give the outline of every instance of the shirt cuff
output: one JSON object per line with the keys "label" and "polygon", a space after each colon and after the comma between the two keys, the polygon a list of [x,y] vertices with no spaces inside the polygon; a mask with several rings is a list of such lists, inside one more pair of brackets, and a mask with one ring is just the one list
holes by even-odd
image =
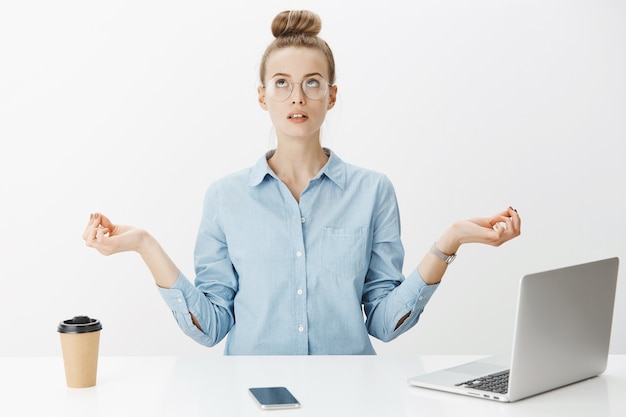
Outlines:
{"label": "shirt cuff", "polygon": [[191,311],[189,306],[197,305],[198,302],[199,292],[195,286],[180,272],[177,280],[171,288],[166,288],[158,287],[159,292],[170,309],[174,312],[186,314]]}
{"label": "shirt cuff", "polygon": [[425,282],[416,268],[412,273],[408,275],[398,289],[400,290],[400,298],[408,311],[414,311],[423,309],[435,292],[439,285],[439,283],[430,285]]}

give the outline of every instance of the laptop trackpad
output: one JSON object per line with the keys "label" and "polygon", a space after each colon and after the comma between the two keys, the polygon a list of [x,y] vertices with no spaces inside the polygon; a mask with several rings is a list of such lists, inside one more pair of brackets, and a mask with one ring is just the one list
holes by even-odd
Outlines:
{"label": "laptop trackpad", "polygon": [[483,376],[502,371],[508,368],[502,365],[480,361],[475,361],[477,362],[472,362],[446,369],[447,371],[475,376]]}

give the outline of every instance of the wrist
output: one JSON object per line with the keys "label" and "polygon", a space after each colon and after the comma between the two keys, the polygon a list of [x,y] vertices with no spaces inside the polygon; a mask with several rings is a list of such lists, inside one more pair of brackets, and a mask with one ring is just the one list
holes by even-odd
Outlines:
{"label": "wrist", "polygon": [[439,238],[435,243],[436,248],[440,250],[442,253],[450,255],[455,254],[458,250],[461,244],[453,226],[445,231]]}
{"label": "wrist", "polygon": [[453,262],[456,257],[456,253],[445,253],[441,251],[437,248],[436,244],[433,244],[430,250],[432,254],[433,254],[442,260],[447,265],[448,265]]}
{"label": "wrist", "polygon": [[156,239],[146,231],[142,230],[139,232],[138,247],[137,252],[140,254],[144,262],[150,270],[157,285],[162,288],[171,288],[177,280],[180,273],[176,266],[162,248]]}
{"label": "wrist", "polygon": [[137,238],[135,244],[135,251],[140,254],[144,258],[151,253],[159,246],[157,241],[146,231],[142,229],[137,229]]}

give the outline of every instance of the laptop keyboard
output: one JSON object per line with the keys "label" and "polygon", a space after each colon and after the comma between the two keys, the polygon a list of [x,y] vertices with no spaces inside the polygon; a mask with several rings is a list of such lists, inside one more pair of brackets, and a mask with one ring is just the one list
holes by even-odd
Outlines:
{"label": "laptop keyboard", "polygon": [[509,369],[504,371],[477,378],[457,384],[455,385],[458,386],[485,391],[493,392],[502,394],[506,394],[508,390]]}

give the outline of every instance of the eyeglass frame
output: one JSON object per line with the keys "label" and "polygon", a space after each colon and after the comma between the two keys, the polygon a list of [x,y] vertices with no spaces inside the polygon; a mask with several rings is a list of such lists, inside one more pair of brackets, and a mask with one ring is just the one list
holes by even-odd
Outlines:
{"label": "eyeglass frame", "polygon": [[[280,80],[286,81],[289,85],[289,92],[284,99],[280,100],[276,99],[269,95],[267,96],[275,101],[282,102],[287,101],[291,96],[294,90],[293,87],[296,84],[300,84],[301,90],[305,97],[306,97],[310,100],[318,101],[324,99],[329,93],[331,87],[335,86],[335,85],[327,81],[324,77],[319,74],[313,74],[299,81],[292,81],[287,77],[281,76],[281,74],[277,74],[268,80],[268,82],[260,86],[264,89],[266,89],[269,82],[275,79]],[[315,99],[308,96],[306,92],[304,83],[309,80],[316,77],[314,76],[319,76],[326,84],[327,88],[324,94],[319,98]]]}

